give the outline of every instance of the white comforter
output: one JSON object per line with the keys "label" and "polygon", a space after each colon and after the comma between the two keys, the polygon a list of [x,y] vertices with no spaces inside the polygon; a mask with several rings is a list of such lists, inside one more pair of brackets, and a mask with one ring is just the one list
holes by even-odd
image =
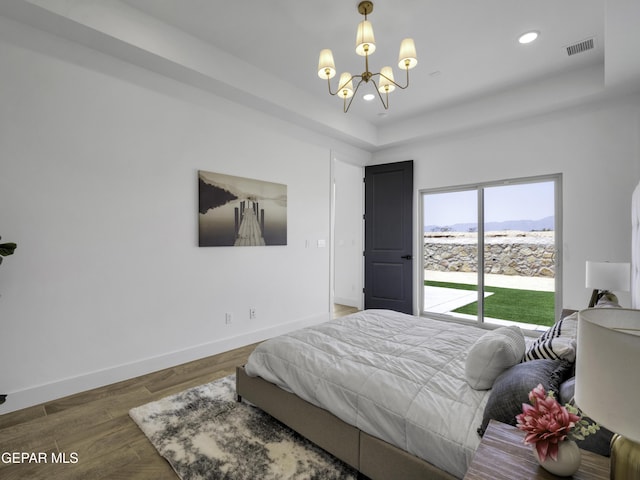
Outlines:
{"label": "white comforter", "polygon": [[252,353],[246,366],[246,372],[252,376],[259,376],[332,413],[344,421],[417,456],[461,479],[464,475],[480,441],[476,430],[480,425],[489,392],[473,390],[465,380],[465,363],[469,347],[487,331],[479,328],[381,310],[368,310],[312,327],[296,331],[264,342]]}

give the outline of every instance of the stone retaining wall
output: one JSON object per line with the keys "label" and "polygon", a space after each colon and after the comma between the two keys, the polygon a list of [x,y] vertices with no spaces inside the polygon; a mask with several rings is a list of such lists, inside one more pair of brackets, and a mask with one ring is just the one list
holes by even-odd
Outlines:
{"label": "stone retaining wall", "polygon": [[[555,274],[554,262],[555,258],[554,232],[490,232],[485,235],[485,273],[492,274],[512,275],[553,278]],[[477,272],[477,255],[476,234],[472,233],[448,232],[430,232],[424,234],[424,258],[426,270],[458,272]]]}

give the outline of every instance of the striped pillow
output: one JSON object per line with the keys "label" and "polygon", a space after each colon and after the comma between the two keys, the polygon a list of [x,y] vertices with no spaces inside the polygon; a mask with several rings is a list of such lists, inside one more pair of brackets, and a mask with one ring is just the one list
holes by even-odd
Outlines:
{"label": "striped pillow", "polygon": [[576,342],[578,313],[576,312],[562,319],[545,332],[528,347],[524,357],[523,361],[528,361],[540,359],[564,359],[571,362],[575,361]]}

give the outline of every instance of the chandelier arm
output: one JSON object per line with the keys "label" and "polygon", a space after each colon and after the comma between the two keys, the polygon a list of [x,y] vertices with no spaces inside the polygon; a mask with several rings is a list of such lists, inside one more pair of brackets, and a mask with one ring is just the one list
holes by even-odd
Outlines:
{"label": "chandelier arm", "polygon": [[401,89],[405,89],[408,88],[409,84],[409,70],[407,67],[406,72],[406,85],[404,86],[401,85],[396,82],[392,79],[380,73],[373,74],[373,76],[379,76],[384,78],[397,87]]}
{"label": "chandelier arm", "polygon": [[331,80],[328,75],[327,78],[327,80],[328,90],[330,94],[331,95],[333,96],[337,94],[337,92],[335,93],[334,94],[331,90]]}
{"label": "chandelier arm", "polygon": [[346,97],[344,99],[344,105],[343,109],[344,113],[347,113],[352,103],[361,84],[364,80],[361,75],[354,76],[354,78],[359,77],[361,78],[355,88],[352,96],[347,106]]}
{"label": "chandelier arm", "polygon": [[386,96],[386,103],[382,96],[381,92],[379,91],[378,86],[375,81],[376,80],[371,80],[374,85],[376,91],[382,104],[386,111],[389,107],[389,96],[388,92],[385,92]]}

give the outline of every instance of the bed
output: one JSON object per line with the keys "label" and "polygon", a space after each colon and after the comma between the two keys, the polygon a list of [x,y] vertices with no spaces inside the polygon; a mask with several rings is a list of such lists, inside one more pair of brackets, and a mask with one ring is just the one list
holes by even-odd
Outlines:
{"label": "bed", "polygon": [[[490,331],[475,327],[383,310],[368,310],[268,340],[257,347],[246,365],[237,369],[237,395],[254,404],[372,479],[395,478],[447,479],[462,478],[481,439],[478,432],[487,423],[486,412],[492,400],[487,384],[474,384],[473,369],[477,367],[493,381],[512,365],[520,362],[527,347],[521,331],[513,326]],[[520,409],[523,392],[513,404]],[[551,370],[545,368],[541,375],[549,378]],[[568,370],[564,362],[562,380]],[[505,355],[495,355],[495,351],[501,349]],[[560,364],[551,362],[554,370]],[[554,389],[559,390],[559,377]],[[560,349],[556,338],[556,351]]]}

